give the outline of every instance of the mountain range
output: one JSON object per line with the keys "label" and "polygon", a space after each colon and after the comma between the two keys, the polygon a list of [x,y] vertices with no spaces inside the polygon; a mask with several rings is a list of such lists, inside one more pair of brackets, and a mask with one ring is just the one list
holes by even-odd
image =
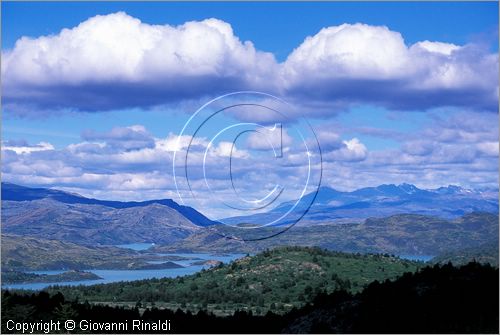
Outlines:
{"label": "mountain range", "polygon": [[[432,255],[459,247],[473,247],[490,240],[498,241],[498,202],[495,193],[481,192],[451,186],[430,190],[423,190],[409,184],[387,185],[344,192],[325,187],[320,188],[314,203],[309,212],[297,226],[276,238],[253,244],[222,237],[234,234],[229,227],[210,220],[193,208],[180,205],[169,199],[132,202],[97,200],[58,190],[41,188],[31,188],[2,182],[2,234],[68,242],[86,246],[111,245],[146,242],[155,243],[166,251],[253,251],[278,245],[317,245],[336,250],[363,252],[388,252],[396,254],[409,254]],[[229,219],[237,222],[258,222],[265,214],[258,214],[250,217]],[[267,215],[279,215],[289,209],[290,203],[283,203]],[[256,229],[232,229],[253,234]],[[281,227],[268,227],[272,236],[272,230]],[[313,193],[304,197],[313,197]]]}
{"label": "mountain range", "polygon": [[[301,225],[328,223],[361,222],[368,218],[375,217],[385,217],[398,214],[408,214],[431,215],[446,219],[453,219],[474,212],[481,212],[498,213],[498,191],[481,191],[471,190],[452,185],[435,189],[425,190],[410,184],[385,184],[375,187],[362,188],[351,192],[342,192],[329,187],[320,187],[317,193],[310,193],[304,196],[298,206],[281,223],[285,224],[296,221],[307,209],[307,213],[300,222]],[[222,220],[230,225],[244,224],[257,224],[261,222],[275,220],[291,209],[296,201],[289,201],[281,204],[269,212],[245,216],[233,217]],[[300,204],[312,204],[309,209]]]}

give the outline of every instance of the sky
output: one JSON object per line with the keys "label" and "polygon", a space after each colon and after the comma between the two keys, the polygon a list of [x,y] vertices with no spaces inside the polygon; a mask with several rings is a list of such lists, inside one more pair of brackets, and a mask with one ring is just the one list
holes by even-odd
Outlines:
{"label": "sky", "polygon": [[29,186],[53,187],[101,199],[134,200],[169,198],[192,206],[215,218],[267,210],[280,202],[296,199],[322,185],[346,191],[383,184],[411,183],[422,188],[434,188],[451,184],[479,190],[498,189],[498,6],[497,2],[361,3],[320,2],[266,3],[2,2],[2,180]]}

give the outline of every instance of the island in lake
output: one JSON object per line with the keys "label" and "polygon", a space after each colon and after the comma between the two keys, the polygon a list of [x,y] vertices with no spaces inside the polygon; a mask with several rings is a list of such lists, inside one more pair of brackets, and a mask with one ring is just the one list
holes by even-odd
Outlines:
{"label": "island in lake", "polygon": [[70,270],[62,273],[54,274],[42,274],[22,272],[18,271],[11,270],[9,271],[2,271],[1,277],[2,283],[7,284],[37,283],[51,283],[64,282],[77,281],[92,280],[103,279],[92,272],[76,270]]}

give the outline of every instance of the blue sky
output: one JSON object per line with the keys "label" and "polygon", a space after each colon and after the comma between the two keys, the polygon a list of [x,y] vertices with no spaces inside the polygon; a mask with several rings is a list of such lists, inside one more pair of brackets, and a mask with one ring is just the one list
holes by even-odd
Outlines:
{"label": "blue sky", "polygon": [[[252,3],[243,2],[239,3],[171,3],[111,2],[98,4],[82,2],[67,3],[53,2],[34,3],[6,2],[2,4],[2,49],[11,48],[17,39],[23,36],[38,36],[58,33],[61,29],[74,26],[94,15],[124,11],[131,15],[151,24],[168,24],[177,25],[192,20],[202,20],[212,16],[231,23],[236,33],[241,39],[253,41],[259,49],[272,52],[282,59],[307,36],[315,34],[320,28],[345,23],[354,23],[361,22],[373,25],[384,25],[403,34],[408,44],[427,39],[463,44],[482,35],[496,34],[498,27],[498,4],[494,2],[454,2],[433,2],[424,4],[413,2],[391,3],[337,3],[333,2],[313,3],[298,2]],[[497,48],[498,44],[494,42],[493,47]]]}
{"label": "blue sky", "polygon": [[[305,116],[316,132],[323,154],[323,184],[345,190],[385,183],[409,182],[428,188],[452,183],[473,188],[491,188],[497,186],[498,120],[498,4],[494,2],[418,3],[168,3],[2,2],[2,79],[4,83],[2,132],[3,150],[2,179],[29,185],[57,187],[100,198],[139,199],[176,196],[171,173],[173,143],[186,121],[201,105],[221,94],[243,90],[266,92],[285,100],[295,106],[287,121],[246,110],[225,113],[210,126],[214,129],[236,122],[254,122],[268,126],[281,121],[285,126],[284,151],[290,155],[281,170],[263,161],[252,160],[256,171],[269,171],[260,175],[244,168],[253,154],[259,156],[263,150],[259,139],[250,135],[236,147],[240,150],[241,169],[236,173],[241,191],[263,195],[273,184],[271,176],[287,179],[280,184],[296,186],[299,176],[289,168],[301,164],[295,143],[301,139],[292,129],[300,124],[300,116]],[[220,145],[214,151],[214,172],[227,154],[227,147]],[[227,182],[215,176],[211,182],[225,194]],[[219,208],[213,211],[220,216],[231,212]],[[276,103],[260,97],[260,103]]]}

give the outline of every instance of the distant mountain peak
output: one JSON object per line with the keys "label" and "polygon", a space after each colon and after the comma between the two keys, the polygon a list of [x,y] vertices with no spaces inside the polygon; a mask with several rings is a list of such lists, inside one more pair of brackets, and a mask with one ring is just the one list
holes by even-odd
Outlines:
{"label": "distant mountain peak", "polygon": [[341,192],[336,189],[332,187],[328,186],[320,186],[318,189],[318,193],[321,192],[339,193]]}
{"label": "distant mountain peak", "polygon": [[[450,185],[434,189],[424,189],[408,183],[399,184],[383,184],[378,186],[361,188],[351,191],[338,191],[326,186],[320,187],[318,192],[309,193],[303,197],[305,205],[313,204],[304,218],[305,225],[314,222],[338,222],[352,219],[353,221],[372,217],[383,217],[398,214],[413,214],[430,215],[445,218],[454,218],[470,212],[478,211],[494,213],[498,213],[498,198],[494,191],[482,192],[471,190],[455,185]],[[258,223],[265,219],[266,213],[255,215],[224,219],[228,222],[237,222],[245,220],[245,222]],[[280,213],[284,213],[292,208],[295,202],[289,201],[281,204],[271,211],[271,216]]]}
{"label": "distant mountain peak", "polygon": [[416,185],[405,183],[401,184],[399,184],[398,187],[406,192],[406,193],[411,194],[421,191],[423,191],[422,190],[415,186]]}
{"label": "distant mountain peak", "polygon": [[439,188],[432,190],[434,191],[441,194],[467,194],[476,193],[476,191],[462,187],[458,185],[449,185],[447,186],[439,187]]}

